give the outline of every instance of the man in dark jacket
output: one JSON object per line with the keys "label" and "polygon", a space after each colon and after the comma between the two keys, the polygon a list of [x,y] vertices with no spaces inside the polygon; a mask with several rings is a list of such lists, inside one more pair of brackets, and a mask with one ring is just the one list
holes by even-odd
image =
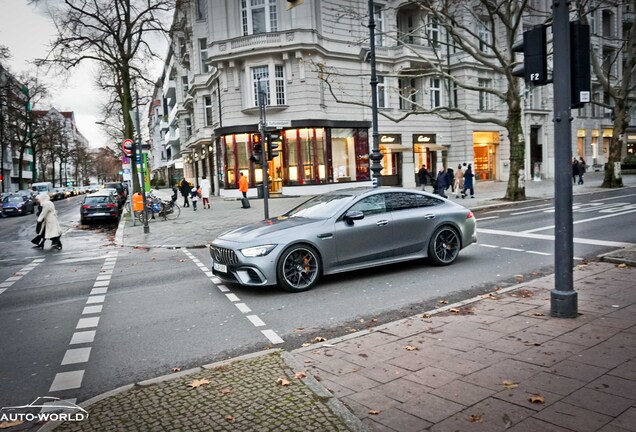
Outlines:
{"label": "man in dark jacket", "polygon": [[182,195],[184,199],[183,207],[190,207],[189,203],[188,198],[192,189],[188,181],[184,178],[183,178],[180,184],[179,188]]}
{"label": "man in dark jacket", "polygon": [[421,187],[422,191],[425,191],[425,186],[428,182],[429,178],[430,179],[432,184],[434,182],[434,178],[433,177],[428,171],[426,168],[426,165],[423,164],[421,168],[418,172],[418,177]]}
{"label": "man in dark jacket", "polygon": [[449,198],[445,195],[445,191],[448,186],[448,179],[447,174],[443,166],[440,166],[440,169],[437,175],[435,182],[434,193],[435,193],[445,198]]}

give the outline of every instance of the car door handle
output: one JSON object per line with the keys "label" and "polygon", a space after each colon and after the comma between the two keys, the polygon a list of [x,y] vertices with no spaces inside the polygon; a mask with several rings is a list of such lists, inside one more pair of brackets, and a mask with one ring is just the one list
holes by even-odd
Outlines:
{"label": "car door handle", "polygon": [[380,226],[384,226],[388,224],[388,220],[382,220],[375,223],[377,224],[375,225]]}
{"label": "car door handle", "polygon": [[322,239],[331,239],[333,238],[333,234],[331,233],[322,233],[317,235],[317,238]]}
{"label": "car door handle", "polygon": [[427,214],[423,216],[425,217],[424,218],[428,220],[436,218],[434,214]]}

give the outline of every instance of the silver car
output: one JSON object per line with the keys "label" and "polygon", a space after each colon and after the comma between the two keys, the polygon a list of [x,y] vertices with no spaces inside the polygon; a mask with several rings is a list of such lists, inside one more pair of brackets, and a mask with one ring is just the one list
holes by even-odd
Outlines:
{"label": "silver car", "polygon": [[471,211],[441,197],[423,192],[398,188],[355,188],[334,191],[314,197],[283,215],[241,227],[225,233],[214,240],[210,246],[212,272],[222,280],[248,286],[278,285],[286,291],[295,292],[308,290],[314,287],[320,276],[392,263],[428,257],[435,265],[449,265],[457,259],[460,250],[476,241],[476,221]]}

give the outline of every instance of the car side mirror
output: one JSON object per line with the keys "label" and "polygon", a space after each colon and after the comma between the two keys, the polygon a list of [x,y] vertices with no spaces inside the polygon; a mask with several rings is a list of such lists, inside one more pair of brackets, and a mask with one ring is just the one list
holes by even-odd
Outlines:
{"label": "car side mirror", "polygon": [[343,218],[348,225],[353,225],[353,221],[358,220],[362,220],[364,217],[364,213],[361,211],[349,211],[347,212],[346,212]]}

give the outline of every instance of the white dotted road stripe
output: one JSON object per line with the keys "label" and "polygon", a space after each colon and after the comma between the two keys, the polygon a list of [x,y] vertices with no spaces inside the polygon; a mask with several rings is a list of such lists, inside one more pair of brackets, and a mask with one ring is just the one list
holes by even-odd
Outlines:
{"label": "white dotted road stripe", "polygon": [[[550,256],[553,254],[552,253],[537,251],[527,250],[516,248],[506,247],[494,245],[486,244],[478,244],[479,246],[488,248],[499,249],[510,251],[522,252],[532,254],[544,256]],[[573,260],[577,260],[580,261],[584,259],[580,257],[579,257],[573,257]]]}
{"label": "white dotted road stripe", "polygon": [[[101,313],[110,281],[112,272],[119,252],[115,251],[108,254],[91,290],[88,298],[82,312],[82,315],[96,315]],[[95,338],[97,328],[100,320],[100,316],[80,317],[76,326],[76,330],[71,339],[69,346],[93,343]],[[49,390],[49,392],[61,391],[80,388],[82,383],[85,370],[75,370],[57,373]],[[91,351],[92,347],[81,347],[79,348],[69,348],[66,352],[61,362],[61,366],[84,364],[89,361]]]}
{"label": "white dotted road stripe", "polygon": [[[226,295],[227,299],[237,307],[241,313],[246,314],[253,311],[244,303],[240,302],[239,297],[231,292],[230,289],[223,285],[220,279],[214,276],[207,266],[201,263],[202,262],[186,249],[181,249],[192,262],[199,267],[210,280],[220,291]],[[285,342],[274,330],[269,329],[260,331],[272,344],[281,344]],[[256,315],[246,315],[246,318],[256,327],[262,327],[266,326],[265,322]]]}
{"label": "white dotted road stripe", "polygon": [[19,270],[12,276],[6,279],[4,282],[0,283],[0,295],[4,292],[16,282],[22,278],[46,259],[40,258],[39,259],[35,259],[29,264],[25,266]]}

